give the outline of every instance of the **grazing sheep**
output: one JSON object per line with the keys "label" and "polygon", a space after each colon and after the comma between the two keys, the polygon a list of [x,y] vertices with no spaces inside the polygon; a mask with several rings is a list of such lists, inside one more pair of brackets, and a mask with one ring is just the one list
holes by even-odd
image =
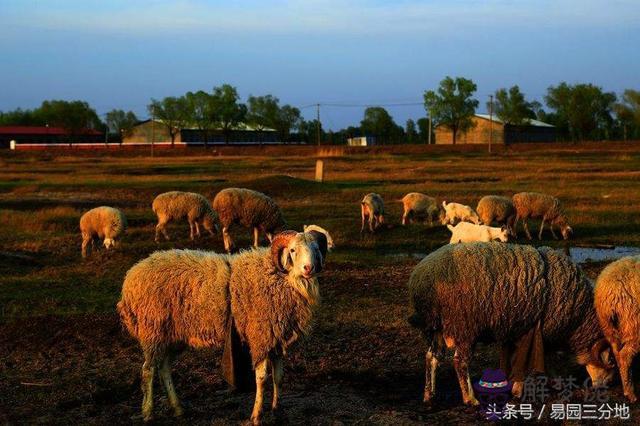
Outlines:
{"label": "grazing sheep", "polygon": [[507,228],[503,226],[502,228],[492,227],[485,225],[478,225],[466,222],[460,222],[455,226],[447,225],[448,229],[453,233],[450,239],[450,244],[469,242],[487,242],[495,240],[499,240],[502,242],[507,242],[509,233]]}
{"label": "grazing sheep", "polygon": [[320,232],[324,234],[327,240],[327,248],[329,252],[332,251],[335,246],[333,242],[333,240],[331,236],[327,230],[317,225],[313,224],[311,225],[303,225],[303,232],[307,232],[314,231]]}
{"label": "grazing sheep", "polygon": [[573,231],[568,222],[558,199],[550,195],[532,192],[522,192],[514,195],[512,199],[516,212],[516,218],[514,226],[514,230],[517,235],[517,225],[519,220],[523,220],[523,224],[528,240],[532,239],[528,226],[527,219],[542,218],[538,238],[542,240],[542,233],[545,225],[545,221],[549,223],[549,227],[554,238],[557,239],[554,229],[554,225],[560,227],[562,236],[566,241],[572,235]]}
{"label": "grazing sheep", "polygon": [[502,196],[493,195],[489,195],[481,198],[476,208],[477,213],[481,222],[486,225],[490,225],[495,222],[508,228],[510,233],[515,236],[514,224],[516,217],[516,211],[511,198]]}
{"label": "grazing sheep", "polygon": [[566,256],[547,247],[535,248],[530,246],[482,242],[447,245],[428,255],[418,264],[412,273],[408,285],[413,313],[408,322],[421,330],[427,343],[426,362],[427,373],[423,400],[428,403],[435,394],[435,376],[438,358],[445,346],[455,350],[454,363],[464,403],[477,405],[468,373],[468,366],[475,343],[495,341],[504,345],[517,343],[528,332],[541,323],[543,340],[546,347],[567,346],[577,355],[578,363],[585,366],[596,387],[611,378],[612,372],[605,363],[609,352],[597,319],[593,303],[593,287],[579,268]]}
{"label": "grazing sheep", "polygon": [[230,233],[230,229],[235,223],[247,228],[252,228],[254,239],[253,246],[257,248],[259,244],[259,234],[261,230],[271,243],[274,234],[284,229],[286,225],[280,209],[273,199],[262,193],[248,189],[240,188],[228,188],[218,192],[213,201],[213,208],[218,214],[222,229],[225,250],[229,253],[235,248]]}
{"label": "grazing sheep", "polygon": [[455,225],[458,221],[471,222],[475,224],[480,224],[479,218],[476,212],[470,207],[462,204],[456,203],[447,203],[444,200],[442,204],[445,213],[442,220],[442,225],[450,224]]}
{"label": "grazing sheep", "polygon": [[383,198],[378,193],[370,193],[365,196],[361,202],[361,215],[362,223],[360,233],[364,232],[365,222],[368,221],[369,229],[372,234],[377,229],[384,224],[384,216],[385,214]]}
{"label": "grazing sheep", "polygon": [[80,229],[82,237],[82,243],[81,250],[83,259],[90,254],[89,242],[92,249],[94,246],[94,239],[98,238],[104,239],[103,243],[106,249],[115,248],[126,230],[127,222],[125,215],[119,210],[115,208],[107,206],[101,206],[90,210],[83,214],[80,220]]}
{"label": "grazing sheep", "polygon": [[196,193],[176,191],[159,194],[154,200],[152,204],[152,209],[158,218],[158,223],[156,226],[155,241],[160,242],[160,233],[163,234],[166,240],[170,239],[166,229],[166,225],[171,222],[185,219],[186,217],[190,227],[190,239],[194,241],[194,237],[200,237],[199,223],[213,236],[217,229],[216,221],[217,215],[212,209],[208,200],[203,196]]}
{"label": "grazing sheep", "polygon": [[406,225],[407,223],[412,223],[416,220],[427,221],[427,219],[432,226],[434,221],[438,220],[442,210],[434,198],[421,193],[412,192],[407,194],[402,198],[403,208],[402,225]]}
{"label": "grazing sheep", "polygon": [[599,321],[605,336],[611,345],[620,373],[625,396],[632,402],[637,401],[631,374],[631,365],[634,357],[640,350],[640,256],[623,258],[610,264],[602,271],[597,280],[595,290],[595,306]]}
{"label": "grazing sheep", "polygon": [[156,367],[168,393],[168,399],[177,417],[183,413],[172,382],[170,367],[171,361],[185,347],[225,347],[224,361],[230,357],[232,366],[225,373],[237,374],[242,356],[248,356],[255,372],[256,398],[251,418],[254,424],[259,424],[262,415],[263,395],[269,366],[273,377],[274,390],[272,409],[277,410],[283,371],[283,357],[294,342],[309,331],[313,314],[319,302],[319,289],[317,274],[322,271],[328,243],[324,234],[314,231],[303,233],[286,231],[275,236],[270,248],[259,248],[232,255],[190,250],[174,250],[157,252],[136,264],[127,272],[117,308],[123,323],[131,335],[139,341],[144,354],[144,363],[142,369],[143,419],[150,420],[153,410],[153,380]]}

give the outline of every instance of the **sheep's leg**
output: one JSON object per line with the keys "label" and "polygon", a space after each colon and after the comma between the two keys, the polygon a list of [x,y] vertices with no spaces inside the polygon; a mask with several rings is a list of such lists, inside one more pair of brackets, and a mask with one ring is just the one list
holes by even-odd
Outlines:
{"label": "sheep's leg", "polygon": [[528,226],[528,222],[526,218],[523,218],[523,226],[528,239],[531,240],[533,240],[532,239]]}
{"label": "sheep's leg", "polygon": [[90,250],[88,250],[88,246],[91,241],[92,243],[92,240],[91,236],[83,235],[82,247],[81,248],[82,257],[85,258],[90,254]]}
{"label": "sheep's leg", "polygon": [[371,233],[374,233],[377,226],[377,219],[375,215],[371,214],[369,216],[369,228]]}
{"label": "sheep's leg", "polygon": [[155,361],[152,349],[144,349],[144,356],[145,360],[142,369],[141,385],[143,394],[142,413],[144,421],[148,421],[152,419],[153,413],[153,382],[155,371]]}
{"label": "sheep's leg", "polygon": [[259,231],[258,227],[254,227],[253,230],[254,244],[253,242],[254,248],[258,248],[259,244]]}
{"label": "sheep's leg", "polygon": [[631,369],[632,362],[634,357],[638,351],[638,347],[633,344],[625,344],[620,351],[614,350],[614,355],[619,368],[624,394],[632,404],[637,401],[637,397],[635,393]]}
{"label": "sheep's leg", "polygon": [[544,228],[545,223],[545,219],[543,217],[541,224],[538,236],[539,241],[540,240],[542,240],[542,235]]}
{"label": "sheep's leg", "polygon": [[223,227],[222,231],[225,250],[229,253],[231,253],[233,243],[229,232],[229,228],[227,227]]}
{"label": "sheep's leg", "polygon": [[174,415],[177,417],[182,416],[183,412],[181,405],[176,393],[171,374],[171,356],[168,352],[162,360],[160,364],[159,371],[159,375],[164,385],[168,398],[170,404],[174,411]]}
{"label": "sheep's leg", "polygon": [[282,410],[278,404],[281,391],[281,386],[284,373],[283,368],[283,360],[279,357],[276,356],[271,359],[271,366],[273,385],[273,389],[272,410],[277,412]]}
{"label": "sheep's leg", "polygon": [[196,221],[194,221],[195,229],[196,233],[196,237],[199,238],[200,238],[201,234],[200,232],[199,223]]}
{"label": "sheep's leg", "polygon": [[189,221],[190,231],[190,240],[194,241],[194,223],[191,221]]}
{"label": "sheep's leg", "polygon": [[259,363],[255,370],[256,382],[256,395],[253,409],[251,417],[251,420],[254,425],[259,425],[261,422],[263,406],[264,388],[266,381],[267,377],[267,373],[269,362],[267,358]]}
{"label": "sheep's leg", "polygon": [[429,403],[435,395],[436,383],[436,372],[439,362],[434,353],[433,347],[430,347],[427,351],[425,357],[426,370],[425,379],[424,393],[423,398],[423,402]]}
{"label": "sheep's leg", "polygon": [[519,220],[519,218],[517,215],[514,220],[513,227],[513,235],[516,240],[518,238],[517,229],[518,224]]}
{"label": "sheep's leg", "polygon": [[160,231],[165,238],[165,240],[169,241],[171,239],[170,238],[167,231],[166,232],[166,227],[167,221],[159,221],[159,222],[156,227],[156,242],[160,242],[159,235]]}
{"label": "sheep's leg", "polygon": [[558,238],[558,237],[555,232],[554,230],[554,226],[552,222],[551,222],[549,226],[550,229],[552,234],[553,238],[557,240]]}
{"label": "sheep's leg", "polygon": [[468,405],[478,405],[479,403],[476,398],[475,398],[468,371],[469,350],[463,350],[457,349],[454,355],[454,366],[458,379],[462,394],[463,402]]}
{"label": "sheep's leg", "polygon": [[365,221],[367,218],[364,209],[362,209],[361,212],[361,228],[360,233],[362,234],[364,231],[365,225]]}
{"label": "sheep's leg", "polygon": [[407,219],[408,221],[410,211],[408,210],[407,210],[403,212],[402,220],[402,224],[403,226],[407,224]]}

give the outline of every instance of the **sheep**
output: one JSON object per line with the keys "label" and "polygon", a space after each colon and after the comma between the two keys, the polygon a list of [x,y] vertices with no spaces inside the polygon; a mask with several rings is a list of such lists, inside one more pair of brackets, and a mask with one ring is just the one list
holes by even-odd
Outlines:
{"label": "sheep", "polygon": [[433,225],[433,222],[439,219],[442,210],[434,198],[421,193],[412,192],[407,194],[402,198],[403,208],[402,225],[406,225],[408,223],[413,223],[414,220],[428,220],[430,225]]}
{"label": "sheep", "polygon": [[595,289],[595,307],[601,327],[605,336],[610,344],[619,369],[625,396],[632,402],[637,401],[631,374],[631,365],[634,357],[640,350],[640,256],[622,258],[612,263],[603,270],[597,279]]}
{"label": "sheep", "polygon": [[481,222],[486,225],[490,225],[495,222],[501,225],[505,225],[508,229],[510,234],[515,236],[514,224],[516,216],[516,211],[511,198],[497,195],[489,195],[481,198],[477,204],[476,211]]}
{"label": "sheep", "polygon": [[493,242],[478,242],[444,246],[424,258],[413,270],[408,285],[413,313],[409,320],[410,324],[422,331],[427,344],[424,401],[430,402],[435,393],[435,374],[443,346],[455,349],[454,365],[465,404],[477,405],[468,374],[468,365],[476,342],[494,340],[503,345],[513,344],[538,325],[542,327],[543,342],[548,346],[568,346],[577,356],[578,363],[585,366],[595,386],[605,383],[612,377],[611,366],[608,362],[609,349],[600,329],[593,304],[593,291],[591,283],[577,266],[565,255],[546,247],[539,248]]}
{"label": "sheep", "polygon": [[568,222],[558,199],[552,196],[546,194],[531,192],[522,192],[514,195],[512,199],[516,212],[516,218],[514,226],[514,231],[517,238],[517,225],[520,219],[523,221],[523,225],[528,239],[531,240],[532,238],[528,228],[527,219],[543,218],[540,228],[538,237],[541,241],[545,222],[549,222],[549,227],[554,238],[557,239],[554,229],[554,225],[559,226],[564,240],[567,240],[572,235],[573,231]]}
{"label": "sheep", "polygon": [[81,253],[84,259],[90,254],[89,242],[92,249],[94,246],[94,239],[99,238],[104,238],[103,244],[107,250],[117,246],[127,227],[127,220],[124,214],[119,210],[115,208],[107,206],[102,206],[89,210],[81,216],[79,225],[82,237]]}
{"label": "sheep", "polygon": [[362,223],[360,232],[363,233],[365,228],[365,222],[368,222],[370,232],[372,233],[384,224],[385,219],[384,218],[385,212],[383,199],[378,193],[370,193],[365,196],[361,202],[361,215]]}
{"label": "sheep", "polygon": [[462,204],[456,203],[448,203],[444,201],[441,203],[445,213],[443,216],[442,221],[442,225],[451,224],[455,225],[457,221],[471,222],[475,224],[480,224],[479,218],[476,212],[470,207]]}
{"label": "sheep", "polygon": [[315,231],[320,232],[324,234],[327,240],[327,248],[330,253],[335,247],[332,237],[327,230],[317,225],[313,224],[311,225],[303,225],[303,232]]}
{"label": "sheep", "polygon": [[213,236],[218,229],[216,222],[217,214],[213,211],[209,202],[205,197],[197,193],[176,191],[159,194],[154,200],[152,204],[152,210],[157,215],[158,223],[156,226],[155,239],[156,243],[160,241],[160,233],[162,233],[166,240],[170,239],[165,226],[172,221],[182,220],[186,218],[190,227],[190,239],[194,241],[194,237],[200,237],[200,224]]}
{"label": "sheep", "polygon": [[228,188],[218,192],[213,201],[213,208],[217,212],[221,224],[225,249],[229,254],[235,248],[230,233],[230,229],[235,223],[247,228],[252,228],[254,239],[253,245],[256,249],[259,245],[259,235],[260,231],[264,232],[271,243],[274,234],[284,229],[286,224],[279,207],[272,199],[263,193],[243,188]]}
{"label": "sheep", "polygon": [[466,222],[459,222],[455,227],[451,225],[447,225],[448,229],[453,233],[450,239],[450,244],[453,244],[463,242],[475,242],[479,241],[486,242],[492,241],[497,239],[503,242],[507,242],[509,233],[507,228],[503,226],[502,228],[492,227],[485,225],[477,225]]}
{"label": "sheep", "polygon": [[277,410],[283,371],[283,355],[296,340],[310,331],[312,318],[320,300],[317,276],[323,269],[327,248],[327,241],[323,233],[312,231],[301,233],[287,230],[275,236],[270,247],[248,250],[233,255],[191,250],[158,251],[135,265],[125,275],[121,298],[117,306],[121,320],[128,331],[140,344],[144,354],[142,370],[142,388],[143,392],[142,415],[145,420],[151,420],[153,411],[153,379],[156,368],[168,394],[168,400],[176,416],[182,415],[182,409],[173,385],[170,368],[171,360],[187,347],[224,347],[223,361],[230,358],[231,368],[225,371],[225,378],[238,373],[242,366],[238,361],[244,356],[252,362],[245,370],[255,370],[256,396],[251,421],[257,425],[262,417],[264,387],[267,377],[267,369],[271,367],[274,388],[272,409]]}

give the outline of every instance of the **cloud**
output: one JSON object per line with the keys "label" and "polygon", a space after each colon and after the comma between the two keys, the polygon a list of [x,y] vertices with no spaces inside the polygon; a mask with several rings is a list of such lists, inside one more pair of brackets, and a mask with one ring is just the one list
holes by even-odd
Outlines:
{"label": "cloud", "polygon": [[384,36],[414,34],[430,35],[468,33],[486,28],[501,29],[561,29],[638,27],[640,7],[634,0],[542,0],[538,1],[508,0],[473,1],[469,0],[438,0],[370,1],[309,0],[243,1],[233,2],[186,0],[175,1],[151,0],[128,2],[121,0],[107,2],[77,0],[45,5],[41,2],[15,1],[6,3],[4,12],[11,20],[13,28],[31,28],[78,31],[82,32],[150,36],[159,34],[192,35],[228,35],[234,32],[240,36],[265,34],[370,35]]}

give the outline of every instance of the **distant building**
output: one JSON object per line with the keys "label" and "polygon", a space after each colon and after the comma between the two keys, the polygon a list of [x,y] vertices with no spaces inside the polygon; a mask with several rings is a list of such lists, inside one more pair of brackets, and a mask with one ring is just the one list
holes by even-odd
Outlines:
{"label": "distant building", "polygon": [[51,146],[63,146],[89,144],[104,143],[104,134],[98,131],[91,129],[84,129],[76,134],[72,134],[67,130],[60,127],[38,126],[0,126],[0,148],[22,149],[23,148],[35,148]]}
{"label": "distant building", "polygon": [[[532,119],[528,119],[527,124],[518,126],[504,123],[495,116],[490,120],[490,116],[486,114],[477,114],[472,118],[474,126],[466,132],[458,132],[456,140],[456,144],[488,144],[493,130],[493,136],[492,143],[501,144],[525,143],[530,142],[556,142],[556,129],[553,125]],[[453,132],[445,126],[441,125],[435,127],[435,144],[453,144]]]}
{"label": "distant building", "polygon": [[[167,127],[161,120],[147,120],[141,122],[133,128],[130,135],[123,137],[123,145],[139,145],[150,144],[153,138],[154,143],[171,143],[171,137]],[[267,128],[260,130],[248,125],[241,123],[231,131],[228,142],[231,144],[258,144],[262,143],[269,144],[279,143],[277,132],[273,129]],[[179,129],[173,143],[181,145],[200,145],[204,144],[205,134],[196,128],[191,127]],[[212,129],[207,132],[206,138],[208,144],[224,144],[225,140],[224,135],[221,129]]]}
{"label": "distant building", "polygon": [[361,136],[359,137],[352,137],[347,139],[347,142],[348,146],[372,146],[376,145],[376,138],[372,136]]}

